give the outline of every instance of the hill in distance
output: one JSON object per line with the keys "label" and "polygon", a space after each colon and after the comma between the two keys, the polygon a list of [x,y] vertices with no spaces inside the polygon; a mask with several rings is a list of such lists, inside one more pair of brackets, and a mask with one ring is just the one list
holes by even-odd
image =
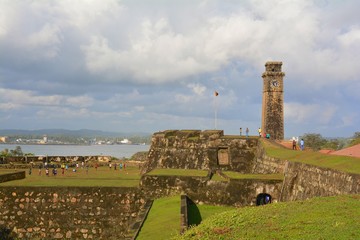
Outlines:
{"label": "hill in distance", "polygon": [[132,136],[148,136],[152,134],[150,133],[138,132],[110,132],[98,130],[81,129],[79,130],[56,129],[45,129],[33,130],[11,129],[0,129],[0,136],[21,136],[28,135],[26,136],[33,135],[40,136],[44,135],[53,136],[57,136],[61,135],[62,136],[85,137],[122,137],[127,136],[125,137]]}

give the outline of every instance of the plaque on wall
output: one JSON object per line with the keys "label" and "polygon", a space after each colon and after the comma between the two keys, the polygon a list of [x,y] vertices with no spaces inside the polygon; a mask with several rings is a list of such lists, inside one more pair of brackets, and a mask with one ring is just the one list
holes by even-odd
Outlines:
{"label": "plaque on wall", "polygon": [[226,148],[222,148],[224,149],[219,149],[218,152],[218,161],[219,165],[229,165],[229,156],[228,149]]}

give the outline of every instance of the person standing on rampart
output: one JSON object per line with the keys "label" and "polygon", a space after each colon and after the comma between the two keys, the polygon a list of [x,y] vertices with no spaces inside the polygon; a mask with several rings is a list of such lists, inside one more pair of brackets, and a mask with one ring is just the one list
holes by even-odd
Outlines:
{"label": "person standing on rampart", "polygon": [[250,136],[249,135],[249,130],[250,129],[246,128],[246,137]]}
{"label": "person standing on rampart", "polygon": [[242,136],[242,128],[240,126],[240,136]]}
{"label": "person standing on rampart", "polygon": [[63,162],[61,165],[62,173],[63,176],[64,174],[65,168],[65,164]]}
{"label": "person standing on rampart", "polygon": [[293,150],[297,150],[296,144],[297,145],[296,141],[293,137],[292,144],[292,148]]}
{"label": "person standing on rampart", "polygon": [[259,137],[261,137],[261,133],[262,131],[260,127],[258,130]]}
{"label": "person standing on rampart", "polygon": [[300,142],[300,148],[302,152],[304,149],[304,141],[302,138]]}

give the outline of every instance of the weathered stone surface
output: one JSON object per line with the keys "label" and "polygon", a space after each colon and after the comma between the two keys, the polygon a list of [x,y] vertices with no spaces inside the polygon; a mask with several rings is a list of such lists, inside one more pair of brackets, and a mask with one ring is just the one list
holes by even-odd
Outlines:
{"label": "weathered stone surface", "polygon": [[263,82],[262,122],[262,133],[270,134],[271,139],[281,140],[284,139],[284,117],[283,84],[283,79],[286,74],[281,71],[282,62],[267,62],[265,65],[266,68],[264,73],[262,74]]}
{"label": "weathered stone surface", "polygon": [[[0,205],[0,215],[5,224],[15,234],[16,232],[16,238],[37,239],[61,239],[65,238],[70,239],[83,239],[83,237],[97,239],[122,239],[129,225],[137,216],[145,200],[144,194],[138,188],[84,187],[68,187],[64,188],[54,187],[0,187],[0,199],[2,199],[2,205]],[[29,200],[25,207],[16,203],[16,199],[23,199],[24,196],[28,196]],[[66,198],[77,199],[73,202],[65,201],[60,205],[61,200]],[[45,201],[34,201],[39,196],[43,196]],[[93,214],[93,209],[98,209],[101,214],[97,215]],[[30,191],[34,193],[32,196],[26,193]],[[60,201],[53,201],[54,197]],[[107,229],[103,232],[101,229]],[[17,210],[15,208],[19,206]]]}
{"label": "weathered stone surface", "polygon": [[360,175],[342,172],[332,169],[322,168],[305,164],[293,162],[288,162],[285,174],[284,187],[281,199],[283,201],[305,200],[306,199],[318,196],[332,196],[342,194],[360,194]]}
{"label": "weathered stone surface", "polygon": [[209,130],[205,131],[195,130],[174,130],[155,133],[152,137],[152,144],[148,156],[148,160],[144,165],[142,169],[142,174],[146,173],[155,168],[168,168],[191,169],[214,169],[229,170],[247,173],[251,171],[253,162],[256,158],[256,151],[258,143],[258,138],[248,138],[237,136],[224,136],[222,130]]}

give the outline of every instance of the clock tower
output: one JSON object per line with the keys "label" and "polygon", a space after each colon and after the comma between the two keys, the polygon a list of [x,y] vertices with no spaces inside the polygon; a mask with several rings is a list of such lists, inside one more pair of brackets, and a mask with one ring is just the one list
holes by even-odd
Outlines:
{"label": "clock tower", "polygon": [[265,71],[262,75],[263,81],[262,111],[262,122],[261,126],[263,134],[270,134],[270,139],[280,140],[284,140],[284,117],[283,84],[283,80],[285,73],[281,71],[282,62],[270,61],[272,62],[266,62],[265,67]]}

